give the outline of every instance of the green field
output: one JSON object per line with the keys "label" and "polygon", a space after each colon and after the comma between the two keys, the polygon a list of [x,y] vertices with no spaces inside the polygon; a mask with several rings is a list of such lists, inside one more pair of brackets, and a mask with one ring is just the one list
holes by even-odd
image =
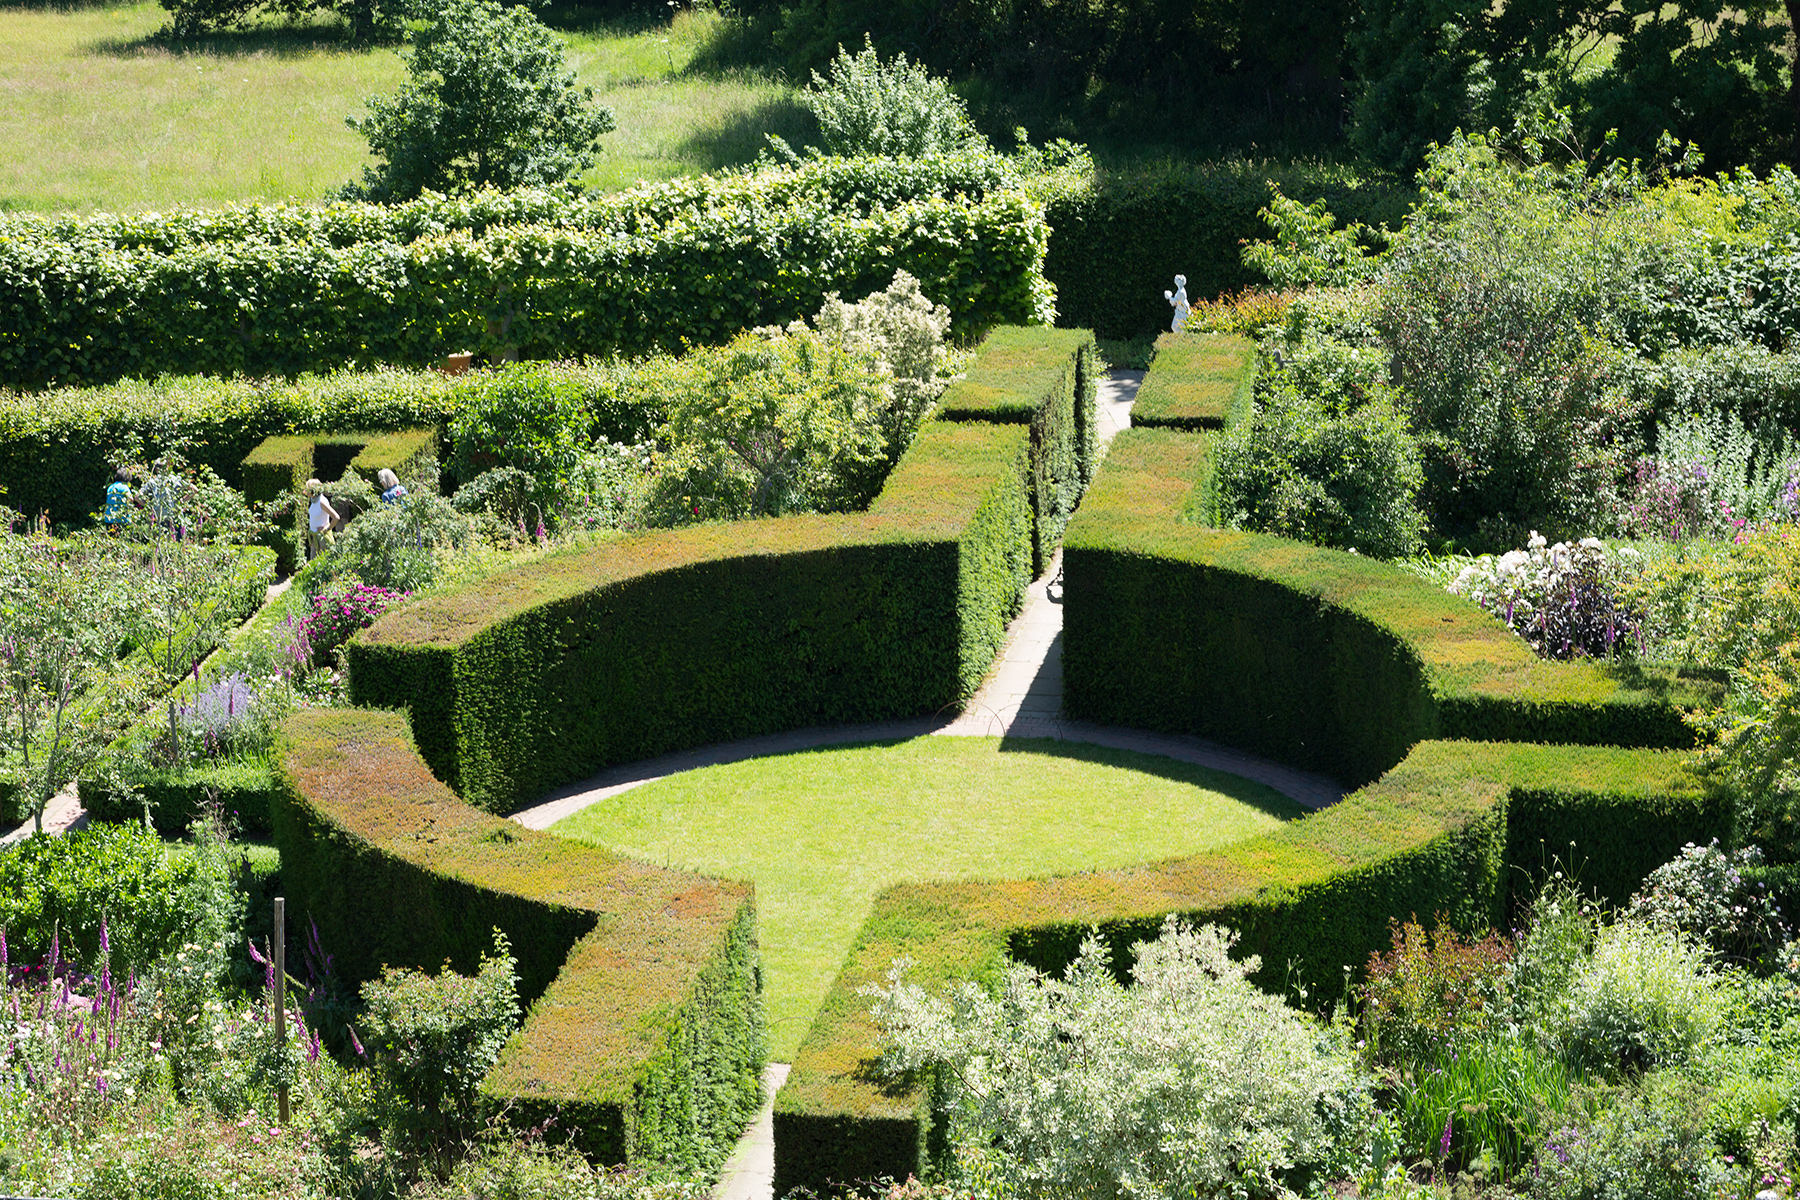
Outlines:
{"label": "green field", "polygon": [[[333,26],[217,34],[191,46],[171,48],[153,36],[168,14],[154,2],[120,6],[67,9],[0,7],[0,209],[139,211],[177,206],[215,206],[242,200],[316,199],[359,173],[368,160],[364,141],[343,123],[367,95],[392,90],[404,76],[397,47],[350,48]],[[678,14],[672,24],[565,31],[571,67],[618,116],[618,130],[602,139],[604,156],[583,181],[603,190],[746,162],[764,145],[764,131],[804,139],[811,119],[793,100],[793,88],[753,74],[695,72],[688,68],[719,18],[689,11]]]}
{"label": "green field", "polygon": [[811,750],[687,772],[606,799],[558,823],[551,831],[646,860],[755,882],[773,1055],[781,1062],[791,1058],[879,890],[903,881],[1021,877],[1108,868],[1196,853],[1258,834],[1304,812],[1297,804],[1261,784],[1163,757],[1055,741],[925,737],[917,740]]}

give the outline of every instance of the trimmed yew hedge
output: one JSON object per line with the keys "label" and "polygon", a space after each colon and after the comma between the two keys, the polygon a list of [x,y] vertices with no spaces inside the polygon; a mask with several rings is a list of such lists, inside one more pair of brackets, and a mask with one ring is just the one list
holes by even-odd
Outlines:
{"label": "trimmed yew hedge", "polygon": [[353,703],[414,708],[414,733],[427,760],[472,803],[504,812],[559,784],[586,777],[602,767],[689,746],[825,722],[860,721],[933,713],[969,695],[987,668],[1029,579],[1031,516],[1026,487],[1028,436],[1025,426],[927,424],[867,513],[841,517],[812,516],[705,526],[620,539],[564,552],[397,609],[355,638],[347,649]]}
{"label": "trimmed yew hedge", "polygon": [[384,965],[474,972],[497,927],[506,933],[517,956],[521,995],[531,1009],[482,1084],[483,1096],[512,1121],[534,1126],[555,1115],[552,1131],[599,1160],[716,1170],[760,1101],[759,1077],[765,1055],[751,885],[651,866],[529,830],[466,805],[434,778],[412,745],[403,714],[347,710],[303,710],[286,723],[281,787],[272,813],[284,884],[298,911],[314,920],[348,981],[376,978]]}
{"label": "trimmed yew hedge", "polygon": [[1063,529],[1097,467],[1096,350],[1092,335],[1084,330],[1046,332],[1041,328],[1005,327],[993,330],[983,342],[976,364],[943,395],[936,414],[943,420],[1029,424],[1031,432],[1032,509],[1035,517],[1033,575],[1042,574],[1061,539]]}
{"label": "trimmed yew hedge", "polygon": [[1360,786],[1380,776],[1420,741],[1437,737],[1657,747],[1690,747],[1694,737],[1680,713],[1703,699],[1712,685],[1665,670],[1589,661],[1546,663],[1506,628],[1470,603],[1387,563],[1264,535],[1208,529],[1179,518],[1196,510],[1209,463],[1194,436],[1134,430],[1120,435],[1065,542],[1065,710],[1078,719],[1208,737]]}
{"label": "trimmed yew hedge", "polygon": [[1222,428],[1250,412],[1257,362],[1255,344],[1246,338],[1218,334],[1165,332],[1155,342],[1155,353],[1132,408],[1132,427],[1158,427],[1194,430]]}
{"label": "trimmed yew hedge", "polygon": [[[306,481],[316,476],[330,483],[353,471],[374,486],[379,469],[388,468],[408,479],[427,461],[438,458],[440,438],[436,428],[393,431],[282,435],[264,439],[245,458],[239,467],[240,487],[247,501],[254,505],[269,502],[286,493],[299,495]],[[306,505],[297,505],[291,528],[272,530],[266,542],[277,552],[279,573],[290,574],[302,560],[308,519]]]}
{"label": "trimmed yew hedge", "polygon": [[995,977],[1009,957],[1051,972],[1065,967],[1090,928],[1110,944],[1115,964],[1129,966],[1131,944],[1154,937],[1165,914],[1228,925],[1242,934],[1241,952],[1262,955],[1262,986],[1276,988],[1305,982],[1313,1004],[1326,1005],[1341,992],[1344,968],[1359,972],[1371,954],[1389,947],[1391,919],[1442,917],[1469,932],[1502,918],[1515,868],[1536,868],[1536,859],[1514,860],[1515,811],[1526,809],[1526,829],[1555,814],[1607,809],[1634,830],[1631,840],[1599,828],[1575,849],[1598,874],[1625,878],[1641,864],[1663,862],[1688,841],[1704,841],[1729,827],[1729,819],[1685,768],[1685,755],[1663,751],[1423,741],[1382,780],[1303,820],[1221,851],[1133,868],[1029,881],[900,885],[880,896],[775,1102],[776,1193],[866,1178],[923,1175],[932,1165],[931,1114],[924,1091],[880,1082],[864,986],[881,982],[895,958],[911,958],[910,981],[934,989],[954,979]]}
{"label": "trimmed yew hedge", "polygon": [[0,392],[0,480],[8,504],[26,513],[48,511],[56,522],[82,526],[99,507],[104,487],[121,461],[151,459],[167,449],[178,449],[191,464],[208,466],[233,487],[280,487],[245,480],[243,460],[266,438],[342,430],[394,431],[446,425],[467,404],[500,381],[578,395],[594,421],[590,434],[622,442],[637,441],[649,432],[658,416],[636,397],[621,397],[617,378],[629,366],[535,361],[448,377],[437,371],[378,370],[303,377],[293,382],[190,376],[30,393]]}

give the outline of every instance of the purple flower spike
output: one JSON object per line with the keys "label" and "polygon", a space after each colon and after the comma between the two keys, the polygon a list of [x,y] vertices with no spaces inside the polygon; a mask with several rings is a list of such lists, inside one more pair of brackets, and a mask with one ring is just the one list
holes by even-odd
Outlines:
{"label": "purple flower spike", "polygon": [[364,1047],[358,1038],[353,1027],[348,1027],[349,1038],[353,1048],[360,1057],[367,1058],[367,1053]]}
{"label": "purple flower spike", "polygon": [[110,954],[110,948],[108,924],[105,916],[103,912],[101,923],[99,937],[99,944],[102,954]]}
{"label": "purple flower spike", "polygon": [[1452,1125],[1453,1116],[1447,1115],[1443,1132],[1439,1142],[1440,1158],[1447,1158],[1451,1147],[1453,1130]]}

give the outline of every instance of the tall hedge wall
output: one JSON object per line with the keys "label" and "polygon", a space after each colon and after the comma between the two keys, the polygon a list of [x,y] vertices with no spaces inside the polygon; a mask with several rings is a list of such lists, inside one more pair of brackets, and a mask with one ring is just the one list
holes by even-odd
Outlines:
{"label": "tall hedge wall", "polygon": [[1085,330],[1047,332],[1028,327],[1003,327],[990,332],[973,367],[944,393],[936,412],[943,420],[1024,423],[1031,427],[1032,505],[1034,515],[1033,574],[1042,574],[1060,541],[1062,532],[1097,466],[1096,357],[1092,334]]}
{"label": "tall hedge wall", "polygon": [[1536,864],[1512,858],[1517,808],[1525,807],[1524,829],[1592,809],[1608,809],[1635,832],[1631,840],[1599,827],[1577,849],[1598,874],[1623,878],[1644,862],[1663,862],[1688,840],[1703,841],[1726,828],[1729,818],[1708,802],[1677,752],[1459,742],[1422,742],[1386,776],[1333,807],[1222,851],[1139,867],[1030,881],[901,885],[879,896],[775,1102],[776,1194],[865,1178],[924,1175],[932,1165],[932,1114],[923,1092],[880,1081],[864,986],[881,982],[896,957],[913,960],[909,980],[933,989],[954,979],[991,977],[1009,956],[1051,972],[1067,966],[1086,930],[1097,928],[1114,950],[1114,963],[1129,966],[1131,944],[1153,937],[1165,914],[1225,924],[1243,933],[1242,950],[1263,956],[1263,986],[1282,987],[1292,962],[1319,1004],[1341,991],[1342,969],[1360,970],[1372,952],[1388,948],[1391,918],[1442,916],[1468,931],[1502,916],[1513,869]]}
{"label": "tall hedge wall", "polygon": [[6,504],[26,513],[49,512],[53,521],[81,526],[100,506],[104,488],[122,461],[147,461],[169,449],[179,450],[191,464],[208,466],[233,487],[247,485],[240,465],[264,438],[345,430],[391,431],[445,425],[475,393],[506,373],[526,373],[552,387],[578,389],[593,419],[593,435],[630,443],[648,433],[656,414],[620,396],[611,366],[570,363],[529,363],[450,378],[437,371],[378,370],[302,378],[293,382],[192,376],[126,381],[101,387],[56,389],[39,393],[0,392],[0,481]]}
{"label": "tall hedge wall", "polygon": [[450,721],[414,724],[427,758],[472,802],[498,812],[606,766],[693,745],[830,721],[859,721],[936,712],[973,691],[1001,639],[1028,577],[1032,523],[1026,489],[1026,428],[935,423],[923,430],[868,513],[845,517],[800,517],[661,532],[580,548],[396,610],[353,641],[347,652],[354,703],[385,707],[448,697]]}
{"label": "tall hedge wall", "polygon": [[1178,518],[1193,511],[1208,462],[1194,435],[1132,430],[1120,436],[1065,540],[1065,710],[1080,719],[1205,736],[1360,785],[1379,777],[1418,741],[1435,737],[1674,747],[1693,744],[1681,708],[1701,701],[1707,684],[1668,671],[1590,662],[1555,663],[1539,660],[1524,642],[1476,607],[1390,564],[1263,535],[1208,529]]}
{"label": "tall hedge wall", "polygon": [[1417,191],[1389,180],[1338,168],[1239,161],[1201,164],[1163,163],[1098,171],[1092,180],[1057,188],[1047,197],[1046,214],[1052,233],[1043,271],[1056,288],[1059,321],[1111,338],[1138,337],[1168,329],[1172,313],[1163,295],[1177,273],[1185,274],[1190,297],[1209,298],[1264,282],[1240,261],[1241,242],[1270,238],[1271,230],[1256,214],[1267,205],[1272,181],[1289,197],[1309,203],[1323,199],[1341,221],[1398,227]]}
{"label": "tall hedge wall", "polygon": [[[581,205],[573,219],[553,212],[532,223],[419,224],[412,238],[341,238],[310,220],[270,214],[282,237],[215,237],[188,218],[184,236],[83,236],[49,223],[14,222],[0,242],[0,384],[34,387],[167,373],[278,374],[381,364],[429,365],[460,349],[535,358],[678,351],[684,342],[720,342],[750,326],[785,323],[816,311],[828,291],[857,296],[884,288],[902,268],[951,311],[954,331],[963,337],[996,324],[1050,319],[1054,297],[1041,272],[1048,234],[1040,203],[1014,191],[932,194],[864,208],[856,194],[841,201],[827,189],[791,188],[792,171],[731,177],[714,196],[686,184],[650,185],[613,204]],[[226,214],[222,226],[254,225],[253,214]],[[386,214],[371,214],[364,225],[392,223]]]}
{"label": "tall hedge wall", "polygon": [[[810,724],[930,714],[955,705],[976,689],[1031,578],[1035,545],[1053,544],[1055,525],[1079,496],[1083,447],[1092,437],[1092,341],[1086,333],[1038,328],[1000,330],[984,343],[970,371],[983,390],[965,389],[956,420],[928,421],[866,513],[744,522],[653,533],[580,548],[396,609],[347,647],[352,700],[361,705],[410,708],[420,750],[435,771],[473,803],[499,812],[609,765],[688,746]],[[995,419],[978,420],[977,403]]]}
{"label": "tall hedge wall", "polygon": [[751,886],[642,864],[523,828],[465,805],[433,777],[412,744],[402,714],[347,710],[302,710],[284,726],[283,782],[271,813],[286,887],[299,912],[312,918],[349,981],[367,981],[388,965],[473,972],[496,927],[511,940],[529,1013],[482,1084],[483,1096],[513,1122],[536,1126],[554,1114],[552,1130],[595,1158],[706,1171],[720,1166],[760,1099],[759,1075],[765,1056]]}

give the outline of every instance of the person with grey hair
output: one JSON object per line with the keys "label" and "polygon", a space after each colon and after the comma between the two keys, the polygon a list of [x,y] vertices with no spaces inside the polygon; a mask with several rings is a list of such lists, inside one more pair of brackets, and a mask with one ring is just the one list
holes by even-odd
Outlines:
{"label": "person with grey hair", "polygon": [[399,481],[394,471],[388,468],[381,468],[376,475],[382,490],[380,498],[384,504],[396,504],[408,494],[407,490]]}

